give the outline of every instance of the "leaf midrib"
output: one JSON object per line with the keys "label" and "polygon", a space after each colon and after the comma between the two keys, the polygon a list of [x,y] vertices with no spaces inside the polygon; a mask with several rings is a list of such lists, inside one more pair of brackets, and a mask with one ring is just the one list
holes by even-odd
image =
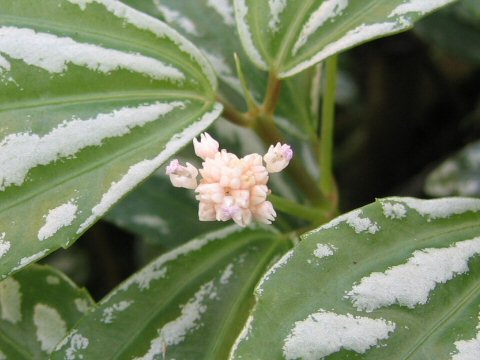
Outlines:
{"label": "leaf midrib", "polygon": [[[462,223],[457,225],[450,225],[448,229],[443,229],[435,230],[424,228],[420,234],[419,232],[413,233],[403,226],[399,224],[391,224],[390,226],[396,227],[402,231],[402,232],[409,233],[412,239],[408,244],[413,244],[414,251],[418,250],[416,244],[427,242],[440,236],[447,238],[449,234],[462,233],[466,230],[471,229],[480,228],[480,224],[473,219],[466,224]],[[383,258],[390,255],[403,252],[410,248],[405,246],[406,242],[400,241],[390,247],[371,255],[372,256],[363,258],[362,263],[366,264],[364,268],[368,270],[357,271],[357,274],[367,272],[384,271],[383,269],[371,270],[367,269],[370,263],[375,263],[374,259]],[[456,242],[469,240],[470,238],[466,239],[458,240]],[[429,246],[434,248],[437,246]]]}
{"label": "leaf midrib", "polygon": [[304,0],[303,5],[298,13],[298,15],[294,16],[294,20],[289,27],[285,37],[284,37],[278,52],[273,66],[275,71],[279,71],[283,64],[286,56],[289,50],[292,46],[294,39],[298,38],[298,30],[300,26],[305,23],[303,21],[305,17],[307,12],[313,4],[315,0]]}
{"label": "leaf midrib", "polygon": [[[347,21],[336,29],[335,33],[345,33],[349,30],[351,30],[351,23],[356,23],[358,19],[362,17],[365,13],[374,11],[371,9],[377,7],[378,3],[372,2],[363,5],[362,11],[356,12],[348,17],[348,21]],[[312,58],[319,52],[331,43],[339,39],[340,38],[336,37],[331,41],[327,42],[323,46],[319,48],[315,47],[310,47],[310,52],[308,49],[299,57],[292,58],[289,65],[287,67],[288,62],[285,62],[282,71],[285,72],[287,68],[287,70],[292,68],[302,62]],[[373,40],[373,38],[362,41],[362,43],[368,41]],[[353,48],[359,44],[352,45],[347,48]],[[385,35],[380,35],[374,38],[382,37]],[[320,29],[316,30],[320,32]],[[345,50],[341,50],[341,52]],[[295,62],[295,58],[297,59]],[[382,4],[379,5],[382,6]]]}
{"label": "leaf midrib", "polygon": [[[310,51],[305,51],[301,56],[297,56],[286,62],[288,52],[292,47],[293,42],[298,36],[298,32],[300,21],[306,16],[306,10],[308,10],[312,2],[311,0],[307,9],[302,8],[301,15],[297,17],[298,20],[294,21],[294,31],[291,31],[292,27],[289,27],[289,36],[285,37],[277,56],[275,64],[275,69],[280,72],[284,72],[301,62],[311,58],[320,51],[331,42],[327,43],[320,48],[315,47],[310,47]],[[373,8],[377,7],[378,3],[370,2],[365,4],[361,12],[356,12],[348,17],[348,21],[338,28],[334,33],[343,33],[351,28],[350,24],[355,22],[367,12],[371,12]],[[317,31],[321,31],[320,27]],[[336,40],[337,39],[333,39],[332,42]],[[302,22],[303,25],[306,22]]]}
{"label": "leaf midrib", "polygon": [[411,359],[414,355],[417,350],[432,336],[441,325],[445,323],[457,313],[461,309],[465,307],[471,300],[474,296],[480,294],[480,278],[476,278],[476,284],[466,295],[466,296],[459,300],[455,306],[449,308],[447,312],[435,322],[434,322],[430,328],[431,329],[427,334],[423,336],[412,346],[408,352],[403,358],[405,360]]}
{"label": "leaf midrib", "polygon": [[[40,21],[32,18],[28,18],[9,15],[0,15],[0,26],[5,20],[5,23],[17,27],[21,26],[29,28],[33,30],[39,31],[34,27],[57,30],[56,36],[69,36],[66,34],[73,34],[77,33],[88,36],[90,38],[99,42],[89,42],[84,44],[91,44],[101,46],[109,43],[109,40],[119,44],[127,44],[139,50],[143,50],[145,55],[153,56],[158,59],[155,55],[160,49],[148,46],[143,42],[139,44],[128,38],[118,37],[111,33],[100,33],[86,28],[56,23],[53,24],[46,21]],[[208,86],[209,82],[206,78],[206,74],[201,71],[200,64],[196,63],[198,67],[193,66],[191,61],[187,61],[184,59],[191,59],[190,55],[180,50],[184,57],[178,56],[169,52],[162,51],[163,61],[166,60],[171,64],[179,64],[181,68],[188,70],[195,79],[205,79],[204,85]],[[173,42],[169,37],[167,41]],[[133,25],[138,31],[140,29]],[[122,52],[127,50],[118,50]],[[151,35],[156,36],[153,32]],[[25,21],[26,18],[30,21]]]}
{"label": "leaf midrib", "polygon": [[204,102],[213,101],[203,97],[197,93],[192,91],[172,90],[155,89],[157,90],[127,91],[113,91],[105,92],[80,94],[51,98],[43,100],[33,99],[11,103],[0,104],[0,112],[22,109],[44,107],[60,105],[69,105],[89,103],[98,103],[122,100],[145,100],[145,98],[150,98],[158,101],[165,98],[183,98],[191,100],[198,100]]}
{"label": "leaf midrib", "polygon": [[[188,273],[188,276],[184,276],[181,280],[176,279],[175,284],[168,292],[168,296],[162,298],[163,302],[161,306],[157,306],[156,309],[162,309],[157,311],[154,316],[150,316],[146,321],[138,322],[139,325],[135,326],[135,335],[130,336],[126,342],[118,349],[110,359],[119,359],[118,355],[122,355],[125,350],[129,348],[132,344],[136,342],[142,331],[137,331],[150,326],[145,324],[152,324],[168,305],[172,303],[179,294],[183,292],[188,284],[193,283],[198,283],[205,274],[210,272],[218,263],[218,261],[227,258],[232,258],[229,254],[234,253],[240,248],[245,247],[256,240],[258,241],[258,234],[253,234],[245,242],[237,241],[236,242],[232,241],[233,246],[224,249],[220,252],[216,253],[214,257],[209,258],[208,261],[204,261],[196,270],[193,277],[191,272]],[[166,321],[162,326],[166,324]]]}
{"label": "leaf midrib", "polygon": [[[273,243],[269,250],[264,252],[265,254],[257,264],[257,265],[251,273],[251,275],[244,284],[248,284],[248,286],[244,286],[239,293],[242,296],[237,296],[236,300],[232,304],[230,308],[231,311],[228,313],[223,322],[218,328],[217,334],[221,334],[214,337],[214,345],[210,347],[211,351],[207,352],[205,359],[217,359],[216,352],[221,349],[221,345],[225,343],[226,331],[222,331],[225,329],[231,328],[231,324],[237,320],[238,309],[240,305],[247,297],[247,295],[252,287],[254,285],[259,281],[261,274],[259,274],[260,270],[267,271],[266,266],[272,260],[272,255],[278,250],[279,246],[278,242],[273,242]],[[251,294],[253,298],[253,292]]]}
{"label": "leaf midrib", "polygon": [[22,355],[23,356],[25,360],[30,360],[33,358],[33,354],[25,351],[25,347],[21,346],[4,331],[0,331],[0,337],[14,349],[17,353]]}
{"label": "leaf midrib", "polygon": [[[39,194],[44,193],[46,189],[49,190],[57,187],[75,178],[77,178],[86,173],[91,172],[97,168],[101,167],[105,164],[110,162],[113,159],[117,159],[135,151],[139,151],[146,147],[151,147],[151,143],[147,141],[139,147],[137,143],[129,143],[129,146],[123,147],[109,156],[105,156],[101,158],[103,160],[89,161],[88,166],[82,167],[82,171],[74,172],[69,172],[68,175],[63,177],[61,181],[53,181],[59,179],[60,177],[55,177],[48,182],[44,182],[35,186],[35,190],[28,192],[26,196],[22,197],[15,197],[15,201],[11,203],[6,207],[0,208],[0,214],[31,199]],[[207,104],[201,108],[195,116],[192,116],[192,119],[198,119],[198,115],[205,112],[205,109],[208,108],[209,104]],[[41,166],[52,166],[52,163],[45,165],[38,165]],[[91,145],[85,149],[93,147]],[[83,149],[79,151],[85,150]]]}

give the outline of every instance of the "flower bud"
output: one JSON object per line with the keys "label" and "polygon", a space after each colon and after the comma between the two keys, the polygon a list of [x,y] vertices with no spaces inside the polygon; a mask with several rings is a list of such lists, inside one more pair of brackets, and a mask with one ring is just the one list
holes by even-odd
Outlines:
{"label": "flower bud", "polygon": [[210,184],[200,184],[194,191],[199,194],[195,198],[201,202],[205,202],[222,203],[224,196],[224,188],[217,183],[212,183]]}
{"label": "flower bud", "polygon": [[235,201],[235,204],[239,206],[241,208],[247,208],[249,207],[250,193],[248,190],[232,190],[231,193]]}
{"label": "flower bud", "polygon": [[289,145],[277,143],[275,146],[271,145],[267,153],[263,158],[266,164],[266,168],[268,172],[273,173],[282,171],[289,163],[293,155],[293,151]]}
{"label": "flower bud", "polygon": [[186,167],[179,164],[178,160],[174,158],[166,168],[166,173],[170,178],[170,180],[175,187],[181,187],[189,189],[195,189],[197,186],[197,182],[196,178],[198,174],[198,170],[194,166],[187,162]]}
{"label": "flower bud", "polygon": [[199,209],[198,213],[200,222],[201,221],[215,221],[216,219],[216,214],[215,207],[213,203],[209,203],[201,202],[199,204]]}
{"label": "flower bud", "polygon": [[240,210],[240,208],[236,205],[234,200],[232,196],[228,196],[224,197],[223,201],[220,205],[216,205],[216,217],[217,221],[227,221],[235,217]]}
{"label": "flower bud", "polygon": [[255,219],[266,224],[270,224],[274,221],[276,217],[276,213],[270,201],[265,201],[253,209],[253,214]]}
{"label": "flower bud", "polygon": [[253,206],[256,206],[260,204],[265,201],[270,191],[266,185],[256,185],[251,188],[251,190],[250,201]]}
{"label": "flower bud", "polygon": [[194,148],[196,155],[204,160],[208,158],[214,158],[218,151],[219,147],[219,143],[215,140],[206,132],[200,135],[200,142],[195,137],[193,140]]}
{"label": "flower bud", "polygon": [[237,224],[242,227],[245,227],[251,223],[252,219],[252,214],[250,210],[248,209],[241,209],[237,212],[236,212],[232,218],[236,224]]}

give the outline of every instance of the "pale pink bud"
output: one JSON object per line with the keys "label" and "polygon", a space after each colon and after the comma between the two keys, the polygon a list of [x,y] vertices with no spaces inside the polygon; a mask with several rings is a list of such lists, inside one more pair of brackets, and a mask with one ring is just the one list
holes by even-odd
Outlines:
{"label": "pale pink bud", "polygon": [[256,184],[266,185],[268,181],[268,173],[267,169],[263,166],[263,162],[262,157],[258,154],[251,154],[242,158],[242,162],[244,163],[244,166],[247,170],[243,173],[242,178],[242,189],[247,189]]}
{"label": "pale pink bud", "polygon": [[174,158],[166,168],[166,173],[169,177],[174,187],[181,187],[189,189],[195,189],[197,186],[197,182],[196,178],[198,174],[198,170],[194,166],[187,162],[186,167],[179,164],[178,160]]}
{"label": "pale pink bud", "polygon": [[203,181],[211,183],[212,182],[218,182],[220,179],[222,166],[221,165],[217,159],[213,159],[207,158],[203,164],[203,168],[199,170],[201,175],[203,179]]}
{"label": "pale pink bud", "polygon": [[221,161],[226,165],[232,166],[232,164],[237,164],[237,163],[239,160],[237,156],[235,154],[231,153],[230,153],[224,149],[222,149],[219,153],[215,155],[215,159]]}
{"label": "pale pink bud", "polygon": [[200,184],[194,191],[199,194],[195,198],[201,202],[205,202],[222,203],[224,196],[224,188],[217,183],[212,183],[210,184]]}
{"label": "pale pink bud", "polygon": [[259,205],[252,210],[254,218],[259,221],[267,224],[271,224],[275,219],[276,217],[276,213],[272,205],[269,201],[265,201]]}
{"label": "pale pink bud", "polygon": [[235,204],[242,208],[247,208],[249,207],[250,193],[248,190],[233,190],[232,189],[231,194],[235,201]]}
{"label": "pale pink bud", "polygon": [[267,153],[263,158],[266,164],[266,169],[271,173],[279,172],[283,170],[289,163],[293,155],[293,151],[289,145],[277,143],[275,146],[271,145]]}
{"label": "pale pink bud", "polygon": [[216,214],[215,207],[213,203],[208,203],[200,202],[199,205],[199,209],[198,213],[200,222],[201,221],[215,221],[216,219]]}
{"label": "pale pink bud", "polygon": [[241,180],[241,189],[247,190],[249,189],[256,184],[256,183],[253,171],[249,170],[247,170],[247,171],[243,173],[240,180]]}
{"label": "pale pink bud", "polygon": [[248,166],[261,166],[263,165],[262,158],[259,154],[258,154],[255,153],[244,156],[242,159],[244,163]]}
{"label": "pale pink bud", "polygon": [[232,196],[226,196],[221,204],[215,206],[216,210],[216,217],[217,221],[227,221],[235,217],[240,210],[240,208],[236,205],[234,200]]}
{"label": "pale pink bud", "polygon": [[221,174],[219,182],[221,186],[226,187],[233,189],[239,189],[241,185],[241,175],[243,171],[243,167],[241,165],[239,161],[238,163],[239,167],[226,167],[222,168]]}
{"label": "pale pink bud", "polygon": [[267,196],[270,192],[270,191],[266,185],[256,185],[251,188],[251,190],[250,201],[252,206],[255,206],[260,204],[265,201],[266,201]]}
{"label": "pale pink bud", "polygon": [[240,211],[237,211],[232,218],[239,226],[244,227],[251,223],[252,219],[252,214],[250,210],[248,209],[240,209]]}
{"label": "pale pink bud", "polygon": [[255,183],[259,185],[266,185],[268,181],[269,178],[267,169],[262,165],[263,166],[257,166],[253,167],[253,175],[255,179]]}
{"label": "pale pink bud", "polygon": [[210,158],[214,158],[218,151],[219,147],[219,143],[215,140],[206,132],[200,135],[200,142],[195,137],[193,140],[194,147],[196,155],[205,160],[205,159]]}

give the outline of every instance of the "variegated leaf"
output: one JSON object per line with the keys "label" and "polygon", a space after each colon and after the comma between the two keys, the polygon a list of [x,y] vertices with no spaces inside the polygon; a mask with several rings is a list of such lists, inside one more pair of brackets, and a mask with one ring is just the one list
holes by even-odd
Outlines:
{"label": "variegated leaf", "polygon": [[289,247],[287,238],[271,230],[258,228],[242,229],[234,225],[195,239],[161,256],[132,276],[105,298],[97,309],[86,316],[79,322],[51,356],[52,360],[69,358],[100,359],[151,359],[225,359],[248,314],[253,302],[253,288],[271,262],[285,252]]}
{"label": "variegated leaf", "polygon": [[425,192],[431,196],[437,197],[448,196],[480,196],[480,142],[475,142],[467,146],[443,162],[428,175],[425,185]]}
{"label": "variegated leaf", "polygon": [[216,78],[207,60],[194,45],[162,22],[114,0],[0,0],[0,220],[1,252],[0,275],[4,276],[62,246],[68,246],[122,197],[148,176],[220,115],[221,106],[215,103]]}
{"label": "variegated leaf", "polygon": [[240,36],[243,45],[250,58],[259,68],[275,72],[282,78],[294,75],[321,61],[330,56],[364,42],[410,29],[414,22],[431,12],[456,0],[366,0],[362,1],[350,0],[312,0],[298,1],[276,0],[235,0],[235,12]]}
{"label": "variegated leaf", "polygon": [[[235,21],[233,0],[122,0],[127,4],[147,13],[164,20],[193,42],[206,56],[211,63],[220,81],[219,90],[220,96],[239,110],[246,110],[241,83],[236,71],[234,59],[234,52],[238,55],[251,94],[258,102],[262,102],[267,83],[267,74],[256,67],[249,59],[242,47],[238,33]],[[285,131],[298,138],[307,139],[315,134],[315,127],[318,120],[319,76],[316,69],[312,69],[304,73],[285,81],[282,87],[281,97],[276,114],[277,124]]]}
{"label": "variegated leaf", "polygon": [[90,296],[84,289],[80,289],[68,278],[56,269],[46,266],[33,265],[0,282],[0,359],[25,360],[45,360],[56,345],[76,323],[94,304]]}
{"label": "variegated leaf", "polygon": [[232,359],[415,359],[421,360],[440,359],[475,359],[480,357],[479,339],[480,267],[480,200],[471,198],[446,198],[435,200],[423,200],[397,197],[383,199],[334,219],[329,223],[305,235],[300,243],[269,270],[256,288],[256,305],[231,354]]}

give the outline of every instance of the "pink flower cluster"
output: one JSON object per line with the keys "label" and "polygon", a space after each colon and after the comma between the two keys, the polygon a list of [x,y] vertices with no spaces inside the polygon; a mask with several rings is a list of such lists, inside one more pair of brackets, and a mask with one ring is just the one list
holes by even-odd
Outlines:
{"label": "pink flower cluster", "polygon": [[[252,154],[239,158],[235,155],[224,150],[219,151],[219,143],[207,133],[202,133],[199,140],[193,139],[196,155],[203,159],[202,168],[198,169],[187,162],[185,166],[179,164],[178,160],[173,159],[166,169],[166,173],[175,187],[182,187],[196,190],[196,198],[199,202],[199,220],[204,221],[227,221],[231,219],[243,227],[255,220],[268,224],[275,220],[276,214],[271,203],[267,200],[270,190],[267,185],[270,173],[280,172],[287,166],[293,155],[292,150],[289,145],[278,143],[270,147],[266,155]],[[197,181],[199,172],[202,177],[198,185]]]}

